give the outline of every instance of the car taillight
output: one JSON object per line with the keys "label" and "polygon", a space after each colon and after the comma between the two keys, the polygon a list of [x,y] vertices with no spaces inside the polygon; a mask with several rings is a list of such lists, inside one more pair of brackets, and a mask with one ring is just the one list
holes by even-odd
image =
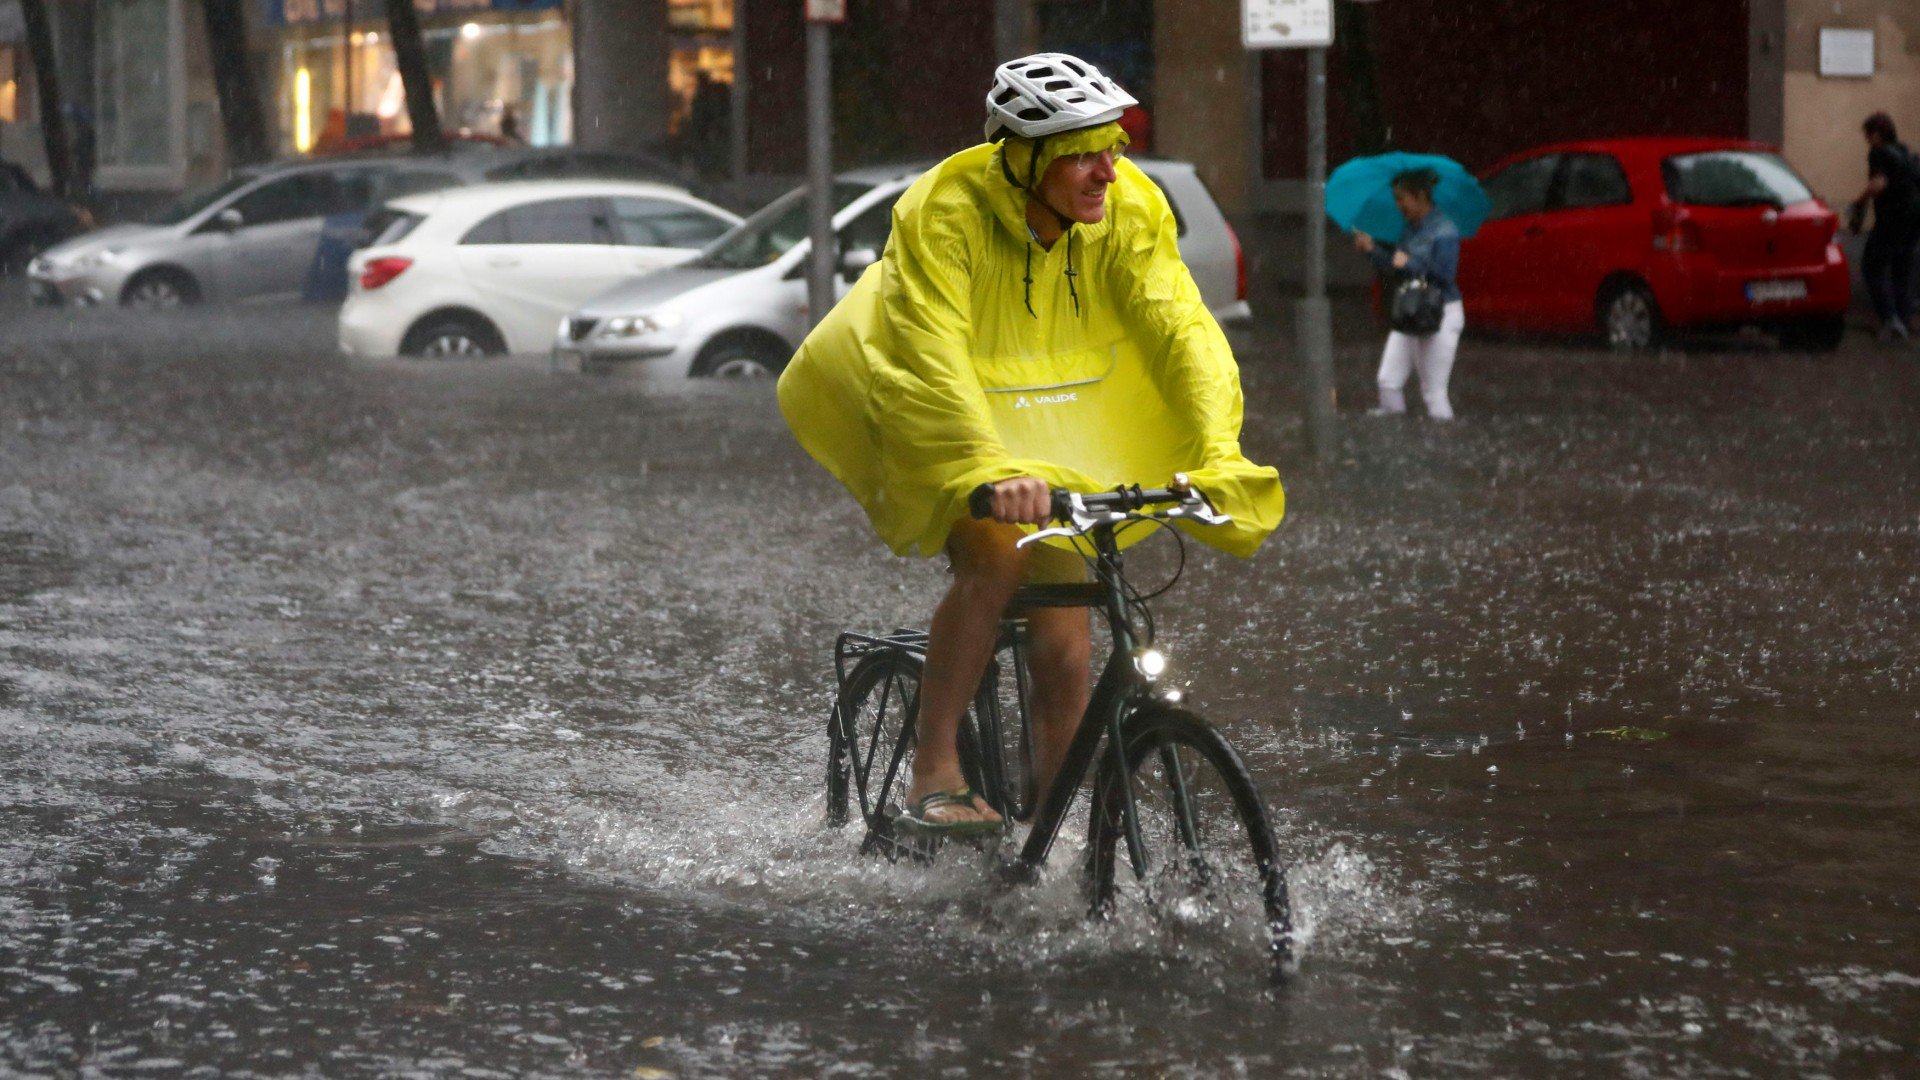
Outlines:
{"label": "car taillight", "polygon": [[412,265],[413,260],[409,258],[388,256],[372,259],[364,265],[360,278],[360,287],[364,290],[378,289],[393,280]]}
{"label": "car taillight", "polygon": [[1698,228],[1684,208],[1662,206],[1654,210],[1652,216],[1653,246],[1656,250],[1680,252],[1701,250],[1702,244]]}
{"label": "car taillight", "polygon": [[1244,254],[1241,244],[1233,227],[1229,223],[1226,227],[1234,255],[1236,270],[1236,301],[1243,301],[1247,299],[1248,287],[1246,266]]}

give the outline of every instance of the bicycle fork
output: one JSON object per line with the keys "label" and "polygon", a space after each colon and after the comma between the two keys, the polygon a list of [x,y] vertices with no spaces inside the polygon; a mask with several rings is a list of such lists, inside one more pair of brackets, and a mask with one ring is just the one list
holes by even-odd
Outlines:
{"label": "bicycle fork", "polygon": [[[1106,739],[1123,786],[1122,816],[1127,831],[1129,855],[1136,874],[1144,873],[1144,845],[1141,840],[1121,730],[1134,681],[1130,653],[1116,649],[1110,656],[1093,691],[1088,708],[1036,816],[1034,826],[1017,858],[1003,866],[1003,873],[1012,880],[1024,883],[1035,881],[1080,786],[1095,765],[1102,738]],[[1099,814],[1102,808],[1096,804],[1091,812]]]}

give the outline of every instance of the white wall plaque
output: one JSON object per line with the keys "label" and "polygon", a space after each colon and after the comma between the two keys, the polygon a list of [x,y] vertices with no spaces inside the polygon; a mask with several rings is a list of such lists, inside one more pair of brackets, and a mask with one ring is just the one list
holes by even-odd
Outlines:
{"label": "white wall plaque", "polygon": [[846,21],[846,0],[806,0],[805,9],[805,19],[809,22],[842,23]]}
{"label": "white wall plaque", "polygon": [[1875,72],[1875,32],[1871,30],[1832,28],[1822,28],[1820,32],[1819,74],[1823,77],[1871,78]]}
{"label": "white wall plaque", "polygon": [[1243,44],[1247,49],[1321,47],[1331,45],[1333,38],[1333,0],[1242,0],[1243,13],[1242,28]]}

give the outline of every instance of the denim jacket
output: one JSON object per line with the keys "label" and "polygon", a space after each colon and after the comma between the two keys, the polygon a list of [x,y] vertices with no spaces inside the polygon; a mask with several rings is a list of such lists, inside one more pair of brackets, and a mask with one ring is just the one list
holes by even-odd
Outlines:
{"label": "denim jacket", "polygon": [[[1443,212],[1436,208],[1428,213],[1417,226],[1409,226],[1398,245],[1377,244],[1368,257],[1383,272],[1395,272],[1424,277],[1439,287],[1448,302],[1460,301],[1461,297],[1457,284],[1460,238],[1457,227]],[[1395,250],[1406,251],[1409,261],[1404,270],[1396,271],[1391,264]]]}

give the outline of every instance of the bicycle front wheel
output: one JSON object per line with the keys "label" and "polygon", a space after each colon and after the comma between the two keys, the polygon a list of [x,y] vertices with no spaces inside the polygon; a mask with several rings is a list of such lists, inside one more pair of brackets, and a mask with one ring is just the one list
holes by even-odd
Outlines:
{"label": "bicycle front wheel", "polygon": [[1291,952],[1291,923],[1285,877],[1262,803],[1244,764],[1225,737],[1197,715],[1154,702],[1132,712],[1122,724],[1123,744],[1131,780],[1139,835],[1130,842],[1125,817],[1125,781],[1105,752],[1095,783],[1090,823],[1089,868],[1096,913],[1119,918],[1143,917],[1156,928],[1202,950],[1263,957],[1273,978],[1280,979]]}

